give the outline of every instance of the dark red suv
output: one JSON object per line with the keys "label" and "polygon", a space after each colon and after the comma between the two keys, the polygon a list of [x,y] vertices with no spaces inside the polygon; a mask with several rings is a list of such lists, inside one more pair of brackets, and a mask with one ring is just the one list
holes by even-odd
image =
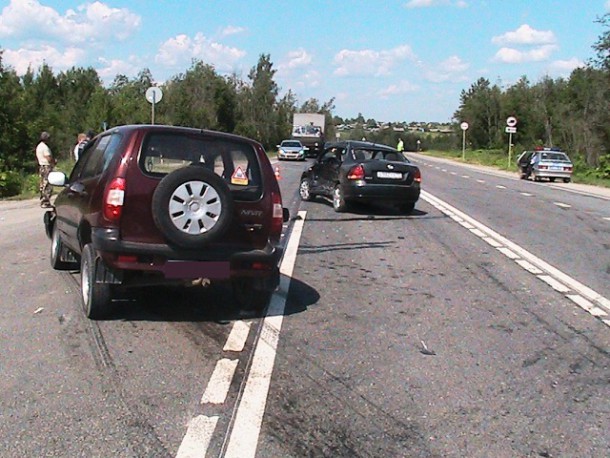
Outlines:
{"label": "dark red suv", "polygon": [[116,288],[165,284],[207,284],[217,281],[231,282],[235,298],[242,307],[263,308],[279,283],[280,239],[283,223],[288,220],[288,210],[283,208],[279,187],[267,155],[259,142],[230,134],[189,128],[153,125],[132,125],[113,128],[99,135],[89,143],[68,178],[61,172],[52,172],[49,178],[51,184],[64,187],[55,200],[53,209],[45,214],[46,233],[51,239],[51,266],[59,270],[80,270],[83,305],[88,318],[106,318],[114,309],[113,293]]}

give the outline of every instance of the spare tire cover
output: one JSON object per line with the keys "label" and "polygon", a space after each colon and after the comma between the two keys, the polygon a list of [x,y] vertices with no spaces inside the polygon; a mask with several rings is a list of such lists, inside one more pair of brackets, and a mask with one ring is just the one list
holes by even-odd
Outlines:
{"label": "spare tire cover", "polygon": [[228,187],[222,178],[202,166],[194,165],[173,171],[162,179],[154,192],[152,202],[152,213],[155,224],[168,241],[181,247],[188,248],[200,248],[218,239],[228,228],[233,215],[233,201]]}

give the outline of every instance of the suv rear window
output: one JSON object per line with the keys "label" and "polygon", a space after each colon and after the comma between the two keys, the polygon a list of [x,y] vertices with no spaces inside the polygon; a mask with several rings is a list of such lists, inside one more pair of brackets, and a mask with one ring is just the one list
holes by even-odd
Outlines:
{"label": "suv rear window", "polygon": [[262,189],[262,181],[260,168],[255,151],[250,144],[228,139],[208,136],[171,133],[151,133],[146,138],[140,153],[139,166],[144,173],[158,177],[162,177],[177,169],[193,165],[200,165],[212,171],[223,179],[227,184],[234,198],[238,200],[252,201],[257,200],[261,197]]}

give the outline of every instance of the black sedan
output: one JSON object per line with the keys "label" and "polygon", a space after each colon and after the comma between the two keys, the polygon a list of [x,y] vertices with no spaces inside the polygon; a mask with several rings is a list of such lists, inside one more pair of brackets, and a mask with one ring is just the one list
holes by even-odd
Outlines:
{"label": "black sedan", "polygon": [[348,211],[351,202],[376,203],[390,203],[397,206],[405,214],[413,211],[420,194],[421,174],[419,168],[411,163],[403,154],[388,146],[360,141],[344,141],[333,143],[327,143],[323,152],[318,157],[315,163],[302,174],[299,190],[300,197],[308,202],[318,196],[331,197],[334,210],[338,212]]}

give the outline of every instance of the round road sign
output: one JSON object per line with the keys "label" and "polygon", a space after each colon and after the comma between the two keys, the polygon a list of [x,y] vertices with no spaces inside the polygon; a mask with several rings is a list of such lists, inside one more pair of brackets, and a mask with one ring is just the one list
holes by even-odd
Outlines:
{"label": "round road sign", "polygon": [[511,127],[515,127],[517,124],[517,119],[513,116],[511,116],[507,118],[506,121],[507,126]]}
{"label": "round road sign", "polygon": [[467,122],[463,122],[460,124],[460,128],[465,131],[466,130],[469,128],[469,124]]}
{"label": "round road sign", "polygon": [[154,104],[159,103],[162,98],[163,93],[161,89],[157,87],[149,87],[144,95],[149,103]]}

